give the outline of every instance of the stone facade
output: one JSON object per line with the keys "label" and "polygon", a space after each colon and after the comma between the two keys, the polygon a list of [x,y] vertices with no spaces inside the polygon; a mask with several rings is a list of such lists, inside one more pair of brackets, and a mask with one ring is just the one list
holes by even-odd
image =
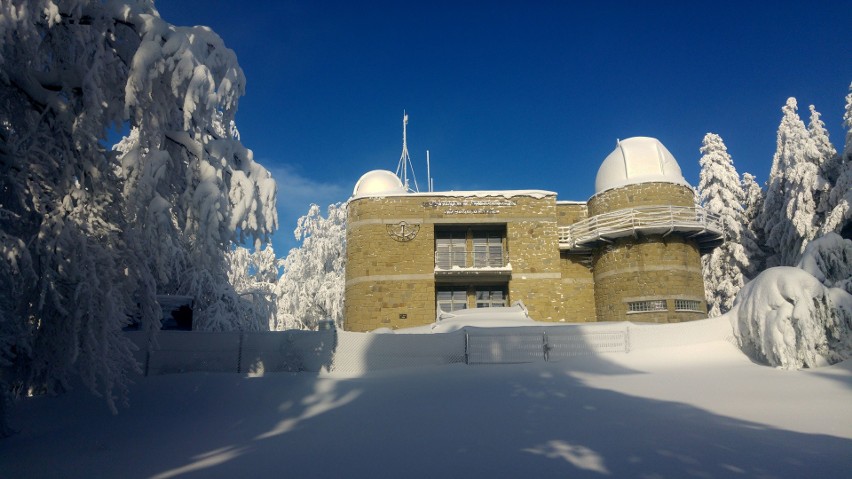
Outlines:
{"label": "stone facade", "polygon": [[[618,238],[613,243],[600,245],[592,255],[596,310],[598,321],[620,321],[624,320],[665,323],[687,321],[706,317],[706,306],[699,248],[696,242],[678,234],[665,235],[640,235]],[[645,183],[608,190],[593,196],[587,204],[592,216],[640,206],[676,206],[693,207],[695,203],[694,193],[690,187],[669,183]],[[650,309],[646,311],[629,311],[632,302],[635,309]]]}
{"label": "stone facade", "polygon": [[[567,322],[592,322],[597,320],[594,279],[591,269],[591,258],[587,253],[577,254],[567,251],[561,251],[560,255],[561,271],[562,297],[564,304],[561,319]],[[569,226],[588,217],[588,208],[586,202],[557,202],[557,220],[560,227]]]}
{"label": "stone facade", "polygon": [[[696,242],[678,234],[635,235],[602,243],[591,250],[571,251],[560,247],[558,230],[593,216],[639,206],[694,206],[694,196],[690,187],[668,183],[648,183],[607,190],[585,202],[557,202],[553,192],[419,193],[353,198],[348,205],[345,329],[353,331],[367,331],[385,327],[393,329],[432,324],[438,314],[438,290],[449,289],[469,308],[476,307],[479,289],[504,291],[504,305],[521,299],[535,320],[568,322],[619,321],[678,322],[706,317],[699,249]],[[475,250],[474,239],[479,231],[496,231],[495,248],[501,250],[505,260],[496,266],[476,267],[470,263]],[[451,235],[464,251],[464,265],[458,268],[437,268],[437,247],[440,235]]]}
{"label": "stone facade", "polygon": [[[345,326],[347,330],[362,331],[383,327],[396,328],[430,324],[437,318],[436,287],[469,288],[468,305],[474,307],[474,293],[479,284],[505,289],[508,303],[521,299],[533,317],[545,321],[556,321],[564,318],[565,303],[562,298],[562,267],[558,245],[556,196],[549,192],[501,192],[497,194],[458,195],[444,194],[413,194],[352,199],[348,206]],[[501,244],[508,263],[497,267],[463,268],[459,271],[436,271],[436,228],[440,231],[453,231],[463,238],[469,262],[473,251],[472,238],[479,230],[493,230],[503,234]]]}
{"label": "stone facade", "polygon": [[[576,322],[629,320],[636,321],[671,322],[702,318],[706,312],[698,246],[680,235],[622,238],[588,252],[560,251],[557,228],[573,224],[589,216],[638,205],[658,205],[666,201],[682,206],[693,204],[691,189],[679,185],[658,183],[628,186],[598,194],[587,203],[557,201],[551,193],[518,194],[511,192],[481,196],[412,194],[392,196],[356,198],[350,202],[347,234],[348,260],[346,275],[345,328],[354,331],[365,331],[383,327],[400,328],[431,324],[437,316],[436,293],[442,285],[465,291],[467,307],[475,307],[475,295],[478,284],[506,289],[506,303],[522,300],[535,320]],[[504,232],[500,243],[511,271],[473,268],[467,271],[436,271],[436,229],[457,231],[470,263],[473,231],[484,228]],[[667,304],[664,311],[628,312],[630,303],[661,299]],[[689,311],[676,311],[685,304],[699,307]]]}
{"label": "stone facade", "polygon": [[599,168],[595,183],[596,194],[586,202],[556,200],[556,193],[535,190],[474,192],[410,193],[401,179],[386,170],[374,170],[361,177],[348,204],[345,329],[355,331],[419,326],[433,323],[440,311],[495,306],[507,306],[522,300],[533,320],[567,322],[611,321],[678,322],[707,317],[700,256],[722,242],[721,225],[695,206],[695,196],[671,154],[656,138],[638,137],[620,141]]}

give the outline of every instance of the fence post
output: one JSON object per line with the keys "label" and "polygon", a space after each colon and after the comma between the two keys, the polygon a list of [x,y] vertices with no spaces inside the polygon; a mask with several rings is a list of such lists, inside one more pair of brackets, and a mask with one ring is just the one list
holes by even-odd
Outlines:
{"label": "fence post", "polygon": [[153,331],[149,330],[147,336],[145,344],[146,352],[145,359],[144,372],[144,376],[147,377],[149,376],[150,361],[151,351],[152,351]]}
{"label": "fence post", "polygon": [[464,331],[465,339],[464,350],[464,354],[465,364],[469,366],[469,334],[466,328]]}
{"label": "fence post", "polygon": [[546,329],[543,333],[543,352],[544,360],[545,362],[549,362],[549,349],[547,333]]}
{"label": "fence post", "polygon": [[238,348],[237,367],[237,373],[242,373],[242,364],[243,348],[243,339],[245,332],[241,332],[239,336]]}

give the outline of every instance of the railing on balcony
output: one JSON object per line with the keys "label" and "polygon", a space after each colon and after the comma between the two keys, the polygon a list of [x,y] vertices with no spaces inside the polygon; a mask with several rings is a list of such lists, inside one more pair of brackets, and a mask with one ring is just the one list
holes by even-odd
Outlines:
{"label": "railing on balcony", "polygon": [[597,241],[603,241],[639,233],[650,234],[666,234],[677,232],[694,235],[700,240],[708,244],[721,242],[724,235],[724,229],[720,217],[700,207],[656,206],[647,206],[620,210],[591,217],[568,226],[560,227],[558,231],[560,248],[569,250],[590,248]]}
{"label": "railing on balcony", "polygon": [[435,256],[435,271],[472,270],[495,269],[507,269],[509,264],[508,255],[502,248],[498,250],[492,248],[487,250],[462,250],[436,251]]}

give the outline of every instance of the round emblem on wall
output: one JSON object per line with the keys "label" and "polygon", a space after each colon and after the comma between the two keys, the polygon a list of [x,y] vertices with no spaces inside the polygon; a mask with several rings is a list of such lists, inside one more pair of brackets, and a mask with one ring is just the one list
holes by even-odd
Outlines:
{"label": "round emblem on wall", "polygon": [[388,235],[395,240],[401,242],[405,242],[413,240],[419,232],[420,226],[419,224],[409,224],[404,221],[400,221],[399,223],[386,225]]}

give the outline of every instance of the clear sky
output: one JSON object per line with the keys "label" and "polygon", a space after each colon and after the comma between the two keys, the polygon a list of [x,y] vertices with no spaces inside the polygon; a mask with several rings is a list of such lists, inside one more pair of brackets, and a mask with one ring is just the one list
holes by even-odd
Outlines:
{"label": "clear sky", "polygon": [[804,122],[811,103],[821,112],[836,148],[843,148],[842,114],[852,75],[852,38],[848,30],[852,1],[785,2],[659,2],[481,1],[383,2],[160,0],[156,4],[163,18],[176,25],[210,25],[236,53],[247,78],[247,92],[240,103],[237,122],[243,142],[279,181],[279,230],[273,243],[280,256],[295,244],[292,235],[296,220],[313,201],[323,206],[347,199],[360,175],[372,169],[395,170],[401,151],[403,109],[409,113],[408,140],[421,190],[425,189],[425,152],[429,148],[436,190],[539,189],[557,191],[561,200],[586,200],[593,192],[596,170],[620,137],[651,136],[660,139],[678,160],[688,181],[697,185],[699,148],[705,132],[721,134],[739,172],[749,171],[765,182],[771,164],[782,107],[789,96],[797,97]]}

